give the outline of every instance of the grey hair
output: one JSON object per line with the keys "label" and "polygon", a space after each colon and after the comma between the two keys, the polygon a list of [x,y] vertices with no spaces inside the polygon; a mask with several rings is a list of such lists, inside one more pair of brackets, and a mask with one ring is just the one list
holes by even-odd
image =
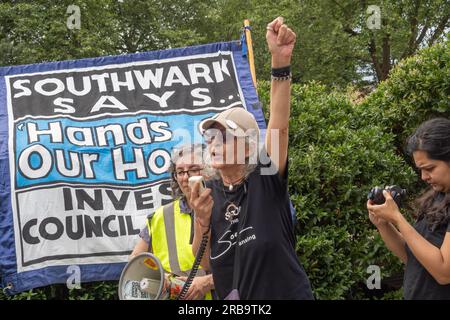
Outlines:
{"label": "grey hair", "polygon": [[211,167],[209,166],[208,155],[206,151],[206,146],[203,144],[187,144],[172,149],[171,162],[169,168],[169,172],[171,176],[171,180],[170,185],[172,192],[172,196],[176,199],[178,198],[186,201],[186,198],[181,189],[176,179],[176,165],[179,160],[185,156],[192,154],[194,157],[194,163],[198,164],[203,166],[202,173],[203,175],[208,176],[213,175]]}

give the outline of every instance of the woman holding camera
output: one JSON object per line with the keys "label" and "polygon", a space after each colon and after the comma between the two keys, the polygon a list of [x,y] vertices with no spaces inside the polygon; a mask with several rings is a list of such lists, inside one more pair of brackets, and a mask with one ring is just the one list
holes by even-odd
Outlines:
{"label": "woman holding camera", "polygon": [[413,156],[416,166],[420,170],[422,179],[430,186],[417,201],[416,212],[416,222],[412,227],[402,214],[388,191],[383,191],[386,201],[381,205],[374,205],[370,199],[367,203],[370,220],[377,228],[382,238],[389,249],[406,264],[404,279],[404,299],[450,299],[450,120],[442,118],[436,118],[423,123],[408,140],[407,151]]}
{"label": "woman holding camera", "polygon": [[290,109],[290,61],[296,37],[295,33],[284,24],[282,18],[277,18],[267,26],[266,38],[272,57],[272,75],[270,117],[266,134],[265,148],[258,157],[257,141],[259,136],[258,126],[253,115],[242,107],[233,107],[203,122],[201,126],[211,159],[211,166],[218,171],[219,179],[208,182],[208,188],[199,195],[199,183],[193,187],[190,202],[195,212],[195,229],[193,249],[196,253],[204,236],[210,238],[201,265],[212,270],[216,291],[220,299],[313,299],[309,281],[296,255],[294,233],[287,187],[288,187],[288,133]]}

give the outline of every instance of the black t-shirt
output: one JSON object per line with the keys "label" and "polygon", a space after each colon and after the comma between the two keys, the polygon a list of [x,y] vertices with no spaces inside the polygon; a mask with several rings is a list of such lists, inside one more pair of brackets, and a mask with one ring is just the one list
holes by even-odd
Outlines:
{"label": "black t-shirt", "polygon": [[[415,257],[408,246],[406,244],[407,261],[404,278],[404,298],[408,300],[450,300],[450,285],[440,285]],[[442,245],[446,233],[450,232],[450,224],[448,220],[444,223],[440,224],[434,231],[425,218],[420,219],[422,220],[417,221],[414,227],[420,235],[439,249]],[[437,197],[436,201],[440,201],[443,197],[442,193]]]}
{"label": "black t-shirt", "polygon": [[[271,175],[260,175],[263,166],[259,164],[244,182],[231,191],[223,185],[222,180],[214,180],[209,183],[214,201],[214,206],[212,211],[211,242],[211,252],[210,261],[216,290],[220,299],[225,298],[233,288],[233,273],[237,271],[239,276],[238,287],[241,300],[258,299],[313,299],[310,283],[303,268],[299,262],[295,250],[295,240],[287,188],[287,177],[281,178],[278,173]],[[235,254],[236,242],[239,246],[239,266],[235,269]]]}

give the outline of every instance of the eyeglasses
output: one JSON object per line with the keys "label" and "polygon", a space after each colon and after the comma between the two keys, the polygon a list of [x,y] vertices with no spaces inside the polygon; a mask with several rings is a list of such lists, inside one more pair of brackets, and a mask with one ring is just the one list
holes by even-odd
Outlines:
{"label": "eyeglasses", "polygon": [[202,168],[193,168],[195,169],[183,170],[177,170],[175,173],[177,178],[182,178],[186,173],[188,176],[189,177],[199,175],[201,174]]}
{"label": "eyeglasses", "polygon": [[207,129],[203,134],[204,139],[206,144],[211,144],[215,139],[215,141],[219,141],[219,143],[225,144],[229,141],[233,139],[234,141],[235,136],[231,134],[227,133],[227,131],[226,130],[212,129]]}

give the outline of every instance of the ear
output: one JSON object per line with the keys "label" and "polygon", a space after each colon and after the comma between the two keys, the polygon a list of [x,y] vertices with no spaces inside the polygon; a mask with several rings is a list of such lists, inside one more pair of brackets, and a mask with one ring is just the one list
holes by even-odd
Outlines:
{"label": "ear", "polygon": [[245,143],[245,155],[246,159],[252,158],[256,156],[257,152],[257,144],[254,140],[250,139]]}

